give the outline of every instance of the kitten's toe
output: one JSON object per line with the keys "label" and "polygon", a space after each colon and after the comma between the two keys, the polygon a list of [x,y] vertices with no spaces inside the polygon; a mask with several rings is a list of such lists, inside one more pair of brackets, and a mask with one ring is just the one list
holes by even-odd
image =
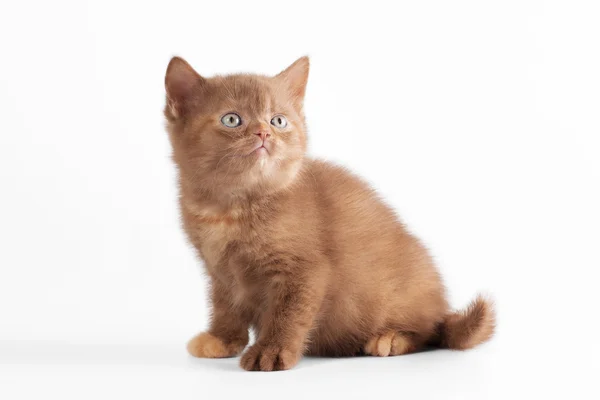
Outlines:
{"label": "kitten's toe", "polygon": [[391,331],[379,336],[375,336],[368,340],[364,348],[365,353],[374,356],[379,356],[383,357],[389,355],[391,350],[391,344],[394,337],[395,332]]}
{"label": "kitten's toe", "polygon": [[238,342],[227,343],[221,339],[207,332],[204,332],[194,337],[188,342],[187,349],[192,356],[200,358],[223,358],[236,356],[244,349],[245,344]]}
{"label": "kitten's toe", "polygon": [[369,355],[382,357],[399,355],[408,353],[411,349],[411,344],[408,338],[400,332],[390,331],[381,335],[375,336],[368,340],[364,348],[364,352]]}
{"label": "kitten's toe", "polygon": [[395,333],[392,343],[390,353],[391,356],[406,354],[415,350],[413,345],[409,338],[401,333]]}

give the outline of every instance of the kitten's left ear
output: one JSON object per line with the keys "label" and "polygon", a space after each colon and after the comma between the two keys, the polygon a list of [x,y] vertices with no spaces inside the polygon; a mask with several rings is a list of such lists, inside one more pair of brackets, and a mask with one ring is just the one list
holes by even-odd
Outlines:
{"label": "kitten's left ear", "polygon": [[307,55],[297,60],[286,69],[277,75],[275,78],[284,82],[287,87],[290,94],[296,103],[301,107],[303,102],[309,73],[309,59]]}

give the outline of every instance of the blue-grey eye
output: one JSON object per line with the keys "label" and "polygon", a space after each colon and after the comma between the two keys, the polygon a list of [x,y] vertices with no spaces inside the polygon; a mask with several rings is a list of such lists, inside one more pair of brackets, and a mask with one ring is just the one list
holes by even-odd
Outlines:
{"label": "blue-grey eye", "polygon": [[271,121],[271,124],[277,128],[282,129],[286,127],[288,123],[286,118],[282,115],[277,115],[273,117]]}
{"label": "blue-grey eye", "polygon": [[233,128],[237,127],[241,125],[241,120],[240,116],[234,113],[229,113],[225,115],[221,118],[221,120],[222,124],[226,126],[226,127]]}

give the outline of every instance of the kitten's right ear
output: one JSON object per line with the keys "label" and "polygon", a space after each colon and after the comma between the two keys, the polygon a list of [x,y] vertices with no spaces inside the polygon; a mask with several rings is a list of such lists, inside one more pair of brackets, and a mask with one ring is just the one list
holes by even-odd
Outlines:
{"label": "kitten's right ear", "polygon": [[167,96],[167,102],[165,110],[165,115],[169,118],[176,119],[184,115],[189,108],[190,103],[193,99],[194,89],[205,81],[185,60],[179,57],[173,57],[168,65],[165,78],[165,85]]}

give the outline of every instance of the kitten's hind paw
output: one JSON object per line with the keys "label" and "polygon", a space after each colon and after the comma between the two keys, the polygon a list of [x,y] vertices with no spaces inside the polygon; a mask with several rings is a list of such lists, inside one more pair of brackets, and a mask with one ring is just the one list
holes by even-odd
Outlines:
{"label": "kitten's hind paw", "polygon": [[187,349],[192,356],[200,358],[223,358],[236,356],[241,353],[245,346],[245,344],[240,342],[235,342],[227,343],[221,339],[207,332],[203,332],[194,337],[188,342]]}
{"label": "kitten's hind paw", "polygon": [[368,340],[364,348],[364,352],[369,355],[382,357],[400,355],[414,351],[414,347],[411,342],[410,338],[398,332],[390,331],[381,335],[375,336]]}

